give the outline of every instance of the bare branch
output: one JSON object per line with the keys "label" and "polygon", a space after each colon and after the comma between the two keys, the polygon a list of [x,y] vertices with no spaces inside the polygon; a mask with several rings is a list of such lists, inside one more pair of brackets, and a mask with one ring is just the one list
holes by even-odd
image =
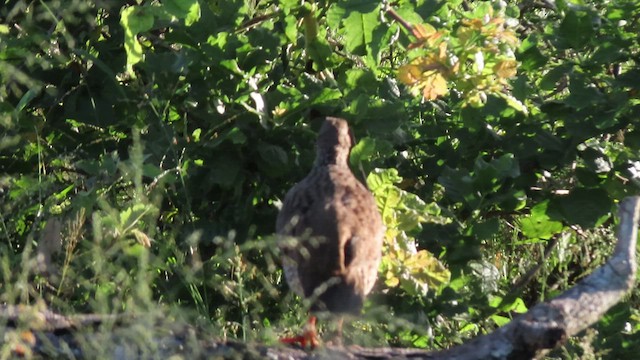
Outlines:
{"label": "bare branch", "polygon": [[442,353],[443,358],[470,359],[486,359],[531,358],[543,350],[553,348],[595,323],[630,290],[635,282],[636,266],[635,254],[637,235],[637,227],[640,210],[640,197],[631,197],[622,201],[619,208],[620,223],[617,236],[618,240],[613,254],[607,262],[574,286],[552,300],[536,305],[527,312],[493,333],[475,339],[470,342]]}

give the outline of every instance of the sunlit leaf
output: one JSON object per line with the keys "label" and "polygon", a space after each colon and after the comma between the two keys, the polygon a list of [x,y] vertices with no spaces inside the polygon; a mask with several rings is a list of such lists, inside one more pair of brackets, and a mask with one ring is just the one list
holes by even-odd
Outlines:
{"label": "sunlit leaf", "polygon": [[517,61],[508,59],[510,60],[502,60],[494,65],[493,70],[499,77],[504,78],[509,78],[515,76],[517,72]]}
{"label": "sunlit leaf", "polygon": [[415,240],[409,234],[420,228],[423,222],[445,223],[448,221],[439,216],[440,211],[436,204],[427,204],[417,196],[400,189],[395,185],[401,181],[396,169],[376,170],[368,175],[367,182],[379,205],[384,221],[387,226],[387,236],[385,240],[385,249],[379,273],[385,278],[385,284],[390,287],[400,286],[406,291],[415,295],[425,295],[429,288],[438,288],[448,282],[450,278],[450,273],[442,263],[431,253],[417,248]]}
{"label": "sunlit leaf", "polygon": [[153,26],[154,20],[153,15],[143,7],[137,6],[132,6],[122,9],[121,16],[120,22],[125,31],[124,45],[127,56],[127,68],[129,73],[133,75],[133,66],[143,60],[143,48],[137,37],[139,33],[149,30]]}
{"label": "sunlit leaf", "polygon": [[200,8],[199,4],[197,0],[165,0],[163,4],[168,12],[174,16],[181,19],[185,19],[185,24],[189,26],[196,22],[200,17]]}
{"label": "sunlit leaf", "polygon": [[491,319],[492,319],[498,327],[503,326],[510,322],[511,320],[510,318],[498,315],[491,315]]}
{"label": "sunlit leaf", "polygon": [[533,207],[530,215],[519,220],[520,227],[523,235],[529,238],[534,238],[547,239],[563,230],[562,222],[551,220],[547,213],[547,209],[549,205],[548,200]]}
{"label": "sunlit leaf", "polygon": [[422,91],[423,97],[427,100],[433,100],[437,98],[442,95],[444,95],[448,92],[447,83],[443,76],[439,72],[432,71],[422,78],[418,86],[423,88]]}

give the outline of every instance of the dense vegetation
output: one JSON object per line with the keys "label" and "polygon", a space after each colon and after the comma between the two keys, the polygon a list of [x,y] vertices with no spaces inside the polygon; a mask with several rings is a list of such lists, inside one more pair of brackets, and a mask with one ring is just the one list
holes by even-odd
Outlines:
{"label": "dense vegetation", "polygon": [[[6,1],[0,8],[0,259],[2,270],[0,302],[8,304],[43,302],[60,312],[144,313],[155,307],[184,316],[219,336],[269,342],[305,323],[304,305],[288,291],[279,267],[273,234],[277,207],[289,187],[305,176],[315,158],[313,144],[320,116],[335,115],[348,119],[358,141],[350,159],[354,169],[376,194],[388,228],[380,279],[364,316],[346,330],[347,343],[444,348],[493,329],[534,304],[553,296],[599,265],[610,252],[616,202],[637,192],[640,185],[640,3],[634,0],[485,2],[461,1],[217,1],[178,0],[150,1]],[[593,331],[571,341],[555,355],[572,358],[630,358],[640,353],[640,294],[637,290],[623,303],[611,310]]]}

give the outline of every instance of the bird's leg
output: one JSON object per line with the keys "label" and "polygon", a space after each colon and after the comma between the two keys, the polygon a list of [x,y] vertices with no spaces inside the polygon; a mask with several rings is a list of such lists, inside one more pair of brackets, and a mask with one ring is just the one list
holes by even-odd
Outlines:
{"label": "bird's leg", "polygon": [[331,340],[327,343],[333,346],[342,347],[343,345],[343,331],[344,315],[336,315],[336,317],[332,317],[332,322],[331,331],[332,333]]}
{"label": "bird's leg", "polygon": [[316,316],[310,316],[305,328],[303,335],[305,339],[309,344],[312,349],[316,348],[320,343],[318,337],[316,327],[316,323],[317,319]]}
{"label": "bird's leg", "polygon": [[341,314],[336,321],[336,332],[334,340],[334,344],[337,346],[343,346],[343,328],[344,318]]}
{"label": "bird's leg", "polygon": [[280,339],[280,342],[286,344],[299,344],[302,348],[306,348],[308,344],[312,350],[319,346],[320,343],[317,334],[316,328],[316,324],[317,318],[314,316],[310,316],[302,335],[286,338]]}

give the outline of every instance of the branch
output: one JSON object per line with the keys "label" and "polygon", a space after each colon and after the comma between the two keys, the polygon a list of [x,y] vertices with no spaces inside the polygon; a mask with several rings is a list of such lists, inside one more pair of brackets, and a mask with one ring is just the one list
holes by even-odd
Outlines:
{"label": "branch", "polygon": [[414,26],[412,25],[401,17],[392,7],[388,6],[386,10],[387,14],[392,18],[398,22],[408,31],[415,35],[414,32]]}
{"label": "branch", "polygon": [[625,198],[620,204],[619,211],[620,223],[617,236],[618,240],[613,254],[607,262],[598,268],[591,274],[556,298],[537,305],[508,324],[492,333],[475,339],[469,342],[441,353],[442,358],[471,359],[483,359],[532,358],[544,350],[553,348],[595,323],[634,286],[636,273],[636,261],[635,257],[637,234],[637,227],[640,211],[640,197]]}

